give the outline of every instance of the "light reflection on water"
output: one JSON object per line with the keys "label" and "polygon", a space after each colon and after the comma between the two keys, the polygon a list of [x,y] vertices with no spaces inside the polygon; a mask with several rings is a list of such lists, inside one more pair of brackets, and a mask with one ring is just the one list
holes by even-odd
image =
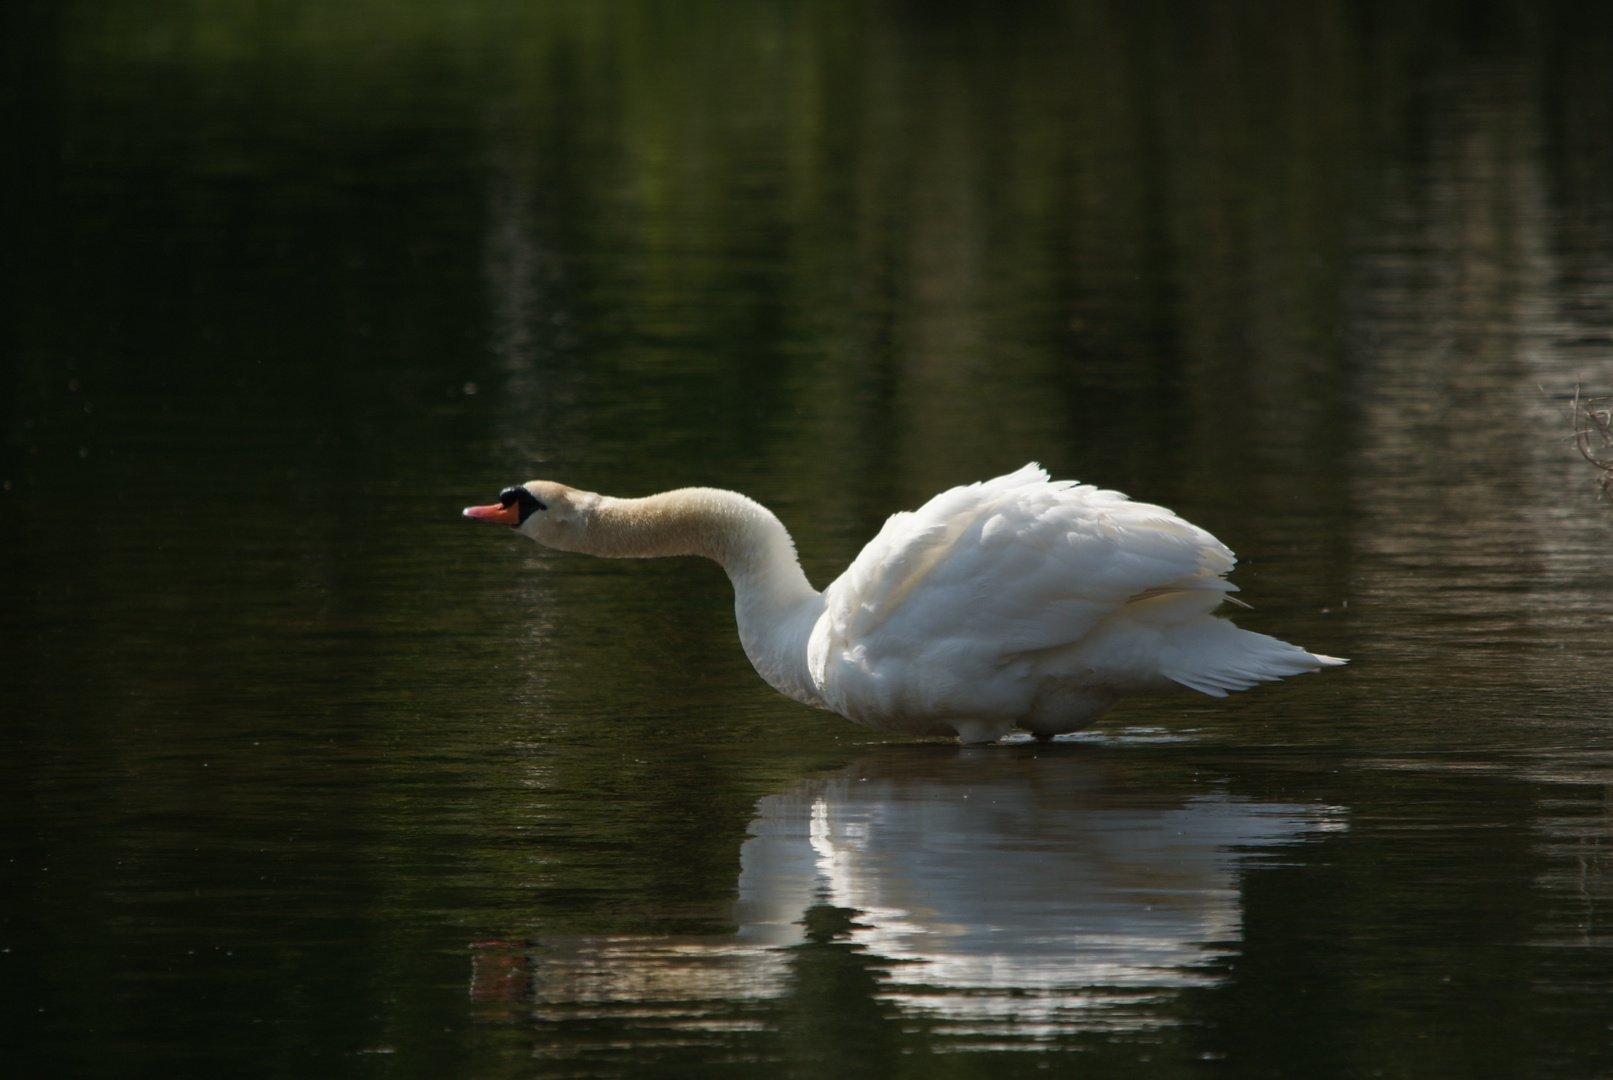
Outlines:
{"label": "light reflection on water", "polygon": [[[471,996],[505,1012],[547,1023],[677,1017],[710,1032],[735,1031],[732,1013],[789,996],[801,947],[833,940],[861,953],[879,979],[875,999],[931,1026],[938,1039],[996,1037],[1009,1047],[1072,1032],[1134,1030],[1179,1023],[1158,1007],[1176,990],[1211,987],[1226,977],[1220,963],[1236,955],[1241,929],[1240,872],[1245,863],[1312,834],[1345,830],[1346,813],[1338,806],[1251,802],[1206,783],[1203,793],[1169,798],[1134,787],[1082,747],[1063,744],[1020,751],[894,747],[760,801],[740,856],[734,935],[715,938],[592,937],[549,939],[531,953],[489,942],[478,950]],[[765,1014],[744,1023],[768,1027]],[[508,1012],[517,1000],[532,1009]]]}

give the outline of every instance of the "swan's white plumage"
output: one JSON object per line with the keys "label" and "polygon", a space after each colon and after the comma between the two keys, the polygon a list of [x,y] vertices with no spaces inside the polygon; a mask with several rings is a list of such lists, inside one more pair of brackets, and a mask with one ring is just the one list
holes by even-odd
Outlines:
{"label": "swan's white plumage", "polygon": [[[812,637],[809,662],[813,679],[831,709],[873,726],[928,732],[935,718],[957,716],[1024,721],[1051,689],[1082,683],[1102,693],[1047,712],[1079,714],[1127,692],[1168,689],[1166,680],[1219,695],[1273,676],[1269,662],[1245,658],[1220,628],[1237,628],[1207,615],[1233,586],[1222,577],[1234,564],[1233,554],[1213,536],[1162,508],[1074,482],[1050,482],[1045,471],[1033,464],[993,480],[951,489],[914,512],[894,515],[842,576],[825,590],[825,612]],[[1192,644],[1217,652],[1214,664],[1197,663]],[[1182,625],[1208,621],[1188,643]],[[1063,729],[1062,716],[1045,715],[1049,726]]]}
{"label": "swan's white plumage", "polygon": [[944,491],[916,511],[895,514],[841,576],[819,595],[806,584],[783,526],[762,506],[733,493],[693,488],[643,500],[614,500],[535,480],[526,487],[553,509],[529,517],[520,530],[549,545],[607,555],[703,554],[721,561],[734,584],[741,639],[757,670],[780,691],[874,728],[922,734],[957,734],[966,741],[989,741],[1017,725],[1045,735],[1085,728],[1123,695],[1184,687],[1214,695],[1341,662],[1238,627],[1210,613],[1235,587],[1225,580],[1236,559],[1216,538],[1165,509],[1072,481],[1053,482],[1033,463],[1005,476]]}

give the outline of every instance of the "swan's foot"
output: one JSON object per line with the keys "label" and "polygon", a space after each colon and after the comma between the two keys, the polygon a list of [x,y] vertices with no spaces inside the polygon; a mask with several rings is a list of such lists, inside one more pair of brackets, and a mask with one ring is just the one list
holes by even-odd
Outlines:
{"label": "swan's foot", "polygon": [[960,742],[966,745],[976,745],[996,742],[1006,734],[1012,724],[1001,721],[981,721],[962,720],[954,722],[955,731]]}

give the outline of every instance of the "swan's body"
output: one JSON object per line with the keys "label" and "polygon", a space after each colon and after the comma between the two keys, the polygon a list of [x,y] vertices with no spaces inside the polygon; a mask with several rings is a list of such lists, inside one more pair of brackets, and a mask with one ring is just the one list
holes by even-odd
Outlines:
{"label": "swan's body", "polygon": [[895,514],[842,575],[820,594],[809,585],[783,523],[762,505],[734,492],[693,487],[640,499],[617,499],[538,480],[504,492],[499,505],[467,508],[465,516],[503,523],[550,547],[610,557],[702,555],[721,563],[735,588],[738,628],[745,652],[765,681],[788,696],[876,729],[923,735],[955,735],[965,742],[991,742],[1018,725],[1042,737],[1084,729],[1124,695],[1191,688],[1216,697],[1269,680],[1344,663],[1238,627],[1210,613],[1236,588],[1224,579],[1236,560],[1223,543],[1167,510],[1071,481],[1054,482],[1034,463],[1006,476],[945,491],[914,512]]}

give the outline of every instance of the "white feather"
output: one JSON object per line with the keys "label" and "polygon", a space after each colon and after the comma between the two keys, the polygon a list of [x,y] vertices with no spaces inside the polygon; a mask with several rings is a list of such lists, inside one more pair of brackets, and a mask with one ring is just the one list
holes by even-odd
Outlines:
{"label": "white feather", "polygon": [[826,589],[824,611],[812,634],[808,662],[814,686],[828,707],[868,726],[921,733],[956,728],[953,718],[991,719],[1048,734],[1085,727],[1124,694],[1187,687],[1217,696],[1267,680],[1341,662],[1236,627],[1209,614],[1234,587],[1224,579],[1236,560],[1216,538],[1165,509],[1082,484],[1052,481],[1033,463],[1005,477],[944,491],[915,512],[894,515],[842,576]]}

